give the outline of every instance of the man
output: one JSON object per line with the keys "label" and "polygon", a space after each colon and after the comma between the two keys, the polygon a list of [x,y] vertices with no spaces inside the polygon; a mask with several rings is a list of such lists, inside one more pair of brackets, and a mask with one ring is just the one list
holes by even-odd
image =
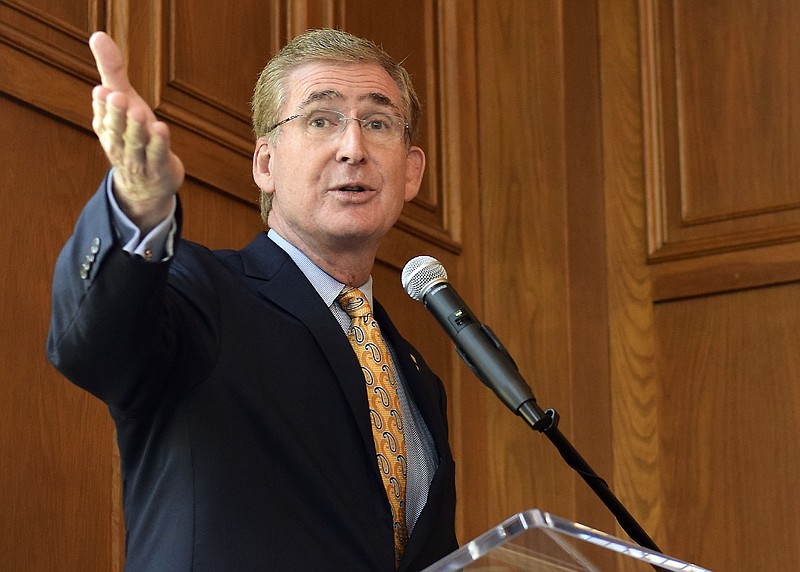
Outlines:
{"label": "man", "polygon": [[[108,36],[99,32],[89,41],[103,81],[93,92],[94,127],[113,169],[86,207],[56,266],[48,356],[66,377],[106,402],[116,424],[121,457],[127,534],[127,571],[364,570],[419,570],[454,550],[454,463],[448,446],[444,390],[417,351],[398,334],[382,307],[372,299],[370,275],[379,241],[418,191],[425,164],[424,152],[410,143],[419,107],[406,72],[374,44],[337,30],[309,31],[289,43],[263,70],[253,98],[255,145],[252,174],[262,193],[263,215],[270,228],[241,251],[212,251],[180,238],[180,207],[176,195],[185,175],[182,163],[169,148],[169,132],[129,84],[119,50]],[[375,357],[381,367],[363,361]]]}

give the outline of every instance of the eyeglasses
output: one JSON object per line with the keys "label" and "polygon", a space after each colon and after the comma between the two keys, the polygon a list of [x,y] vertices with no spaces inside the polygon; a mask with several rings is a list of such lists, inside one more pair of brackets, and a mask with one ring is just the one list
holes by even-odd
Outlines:
{"label": "eyeglasses", "polygon": [[344,132],[349,121],[354,120],[360,124],[363,136],[370,142],[382,144],[390,143],[401,139],[409,128],[408,124],[402,117],[380,112],[375,112],[367,114],[360,118],[348,117],[337,111],[320,109],[311,111],[305,114],[298,114],[285,118],[268,129],[268,133],[285,124],[296,119],[303,119],[300,125],[304,133],[312,139],[329,140]]}

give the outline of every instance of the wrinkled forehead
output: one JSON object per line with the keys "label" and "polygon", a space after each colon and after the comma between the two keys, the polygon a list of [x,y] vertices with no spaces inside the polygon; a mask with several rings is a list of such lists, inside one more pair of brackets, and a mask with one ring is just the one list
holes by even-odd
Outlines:
{"label": "wrinkled forehead", "polygon": [[285,91],[284,112],[293,112],[314,106],[341,108],[339,107],[366,109],[373,108],[388,109],[403,115],[402,98],[398,86],[387,72],[380,65],[368,63],[348,63],[329,61],[314,61],[299,66],[290,72],[285,81]]}

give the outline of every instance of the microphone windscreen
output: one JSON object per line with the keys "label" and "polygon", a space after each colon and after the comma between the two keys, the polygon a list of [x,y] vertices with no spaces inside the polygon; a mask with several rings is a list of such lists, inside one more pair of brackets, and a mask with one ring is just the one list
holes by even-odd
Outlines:
{"label": "microphone windscreen", "polygon": [[430,256],[423,255],[411,259],[405,266],[402,272],[401,281],[403,287],[409,296],[415,300],[421,301],[429,289],[434,285],[438,283],[447,281],[447,274],[441,263],[436,259]]}

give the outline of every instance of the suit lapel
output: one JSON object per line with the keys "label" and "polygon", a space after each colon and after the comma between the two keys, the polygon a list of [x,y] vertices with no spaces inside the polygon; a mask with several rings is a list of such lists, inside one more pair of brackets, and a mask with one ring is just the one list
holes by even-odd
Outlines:
{"label": "suit lapel", "polygon": [[[370,459],[374,458],[374,444],[367,414],[368,408],[362,373],[356,357],[340,326],[308,280],[289,256],[263,232],[240,253],[244,272],[251,285],[258,293],[296,318],[305,325],[327,359],[349,406]],[[377,465],[370,462],[377,474]]]}

